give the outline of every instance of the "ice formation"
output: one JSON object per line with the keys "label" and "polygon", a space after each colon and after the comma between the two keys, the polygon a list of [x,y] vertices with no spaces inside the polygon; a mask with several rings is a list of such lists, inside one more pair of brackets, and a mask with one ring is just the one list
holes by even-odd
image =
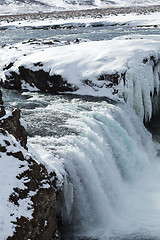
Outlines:
{"label": "ice formation", "polygon": [[[30,44],[29,42],[24,44],[20,43],[12,47],[6,46],[0,49],[0,53],[2,57],[0,64],[0,74],[3,82],[7,81],[7,79],[11,79],[11,84],[13,84],[12,77],[12,73],[20,74],[20,66],[35,72],[44,70],[42,71],[49,73],[49,76],[59,75],[69,84],[74,87],[72,94],[89,95],[101,97],[107,97],[116,101],[124,99],[136,112],[142,120],[149,121],[152,115],[152,110],[158,109],[158,106],[153,108],[152,104],[154,96],[159,94],[159,82],[160,60],[160,35],[145,36],[141,35],[131,36],[124,36],[110,40],[100,41],[92,41],[76,43],[72,43],[68,45],[64,44],[55,44],[48,46],[42,43],[38,44]],[[31,86],[27,82],[21,81],[21,88],[31,90]],[[12,53],[13,58],[9,58]],[[102,80],[99,78],[103,76]],[[120,78],[116,79],[118,75]],[[38,89],[38,83],[36,86]]]}
{"label": "ice formation", "polygon": [[152,56],[145,59],[144,58],[142,62],[137,62],[137,58],[136,57],[130,61],[128,65],[129,69],[126,72],[126,76],[125,74],[126,79],[125,94],[125,99],[128,104],[136,111],[137,115],[139,115],[141,119],[147,122],[147,121],[151,119],[152,115],[152,103],[152,99],[155,95],[159,95],[159,81],[160,83],[159,75],[160,65],[158,56]]}

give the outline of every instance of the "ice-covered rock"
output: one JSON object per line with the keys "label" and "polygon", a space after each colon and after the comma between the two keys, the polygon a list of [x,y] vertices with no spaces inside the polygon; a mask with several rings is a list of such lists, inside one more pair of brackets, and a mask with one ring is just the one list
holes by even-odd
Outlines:
{"label": "ice-covered rock", "polygon": [[151,119],[152,115],[152,100],[155,95],[159,95],[159,85],[160,79],[159,75],[160,71],[160,60],[158,56],[154,55],[155,56],[148,55],[148,57],[144,58],[142,62],[137,62],[137,58],[136,56],[131,60],[130,60],[128,65],[129,69],[126,71],[125,78],[126,83],[125,86],[125,92],[124,96],[125,100],[136,112],[140,117],[143,121],[143,118],[146,122]]}
{"label": "ice-covered rock", "polygon": [[[17,89],[40,90],[55,93],[71,93],[82,95],[102,96],[117,101],[121,101],[125,100],[136,112],[142,120],[148,121],[152,115],[152,97],[159,94],[160,50],[160,35],[152,36],[147,36],[129,36],[116,38],[112,40],[88,42],[72,43],[68,45],[52,45],[21,43],[14,46],[7,46],[0,49],[2,58],[0,65],[1,84],[3,87]],[[7,55],[12,56],[11,60]]]}

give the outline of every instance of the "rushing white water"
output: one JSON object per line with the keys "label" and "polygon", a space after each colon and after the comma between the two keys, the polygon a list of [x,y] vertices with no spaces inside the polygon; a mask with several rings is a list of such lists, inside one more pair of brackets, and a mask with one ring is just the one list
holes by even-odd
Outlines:
{"label": "rushing white water", "polygon": [[[99,99],[88,100],[81,98],[75,98],[63,96],[52,96],[48,94],[34,93],[25,93],[21,94],[16,91],[8,91],[4,90],[3,94],[6,105],[10,105],[21,108],[23,117],[28,124],[28,129],[30,137],[29,142],[38,150],[37,144],[46,149],[57,158],[57,161],[63,162],[66,173],[64,181],[64,189],[58,205],[59,214],[62,219],[63,224],[62,229],[62,239],[67,240],[85,239],[94,240],[104,240],[108,239],[125,240],[150,240],[160,240],[160,159],[157,155],[156,147],[160,149],[159,144],[153,143],[151,136],[145,128],[142,121],[128,105],[113,105]],[[74,39],[75,37],[86,36],[92,40],[98,40],[108,38],[112,38],[118,35],[124,34],[125,29],[117,28],[107,30],[102,28],[94,34],[89,28],[86,28],[79,33],[77,30],[67,30],[46,31],[30,30],[29,32],[25,30],[7,31],[1,34],[1,44],[6,43],[9,38],[12,43],[34,36],[40,38],[42,34],[46,37],[57,36],[61,39]],[[134,102],[136,98],[133,91],[126,97],[136,111],[139,105]],[[153,113],[159,112],[159,95],[153,99]],[[154,85],[151,90],[158,89],[158,74],[157,66],[154,70]],[[136,84],[137,89],[145,89],[139,87],[142,78],[136,82],[135,75],[130,71],[129,73]],[[140,33],[147,34],[151,31],[158,32],[158,28],[148,29],[142,28]],[[146,106],[147,112],[146,119],[151,118],[151,102]],[[127,29],[127,32],[132,33],[138,31],[134,29]],[[106,1],[94,1],[98,6]],[[150,67],[148,71],[143,69],[149,76],[152,69]],[[120,3],[129,1],[117,0]],[[149,90],[145,95],[150,96]],[[139,114],[143,119],[143,113]],[[133,3],[139,1],[130,1]]]}
{"label": "rushing white water", "polygon": [[[12,96],[8,102],[12,102],[13,106],[19,105],[22,110],[23,116],[29,124],[29,131],[31,135],[29,140],[33,145],[38,144],[44,147],[57,157],[57,161],[62,161],[67,174],[65,179],[63,192],[59,204],[59,213],[63,219],[62,235],[62,239],[68,240],[83,239],[124,239],[128,240],[133,239],[160,239],[160,229],[159,225],[160,221],[160,160],[157,154],[155,143],[153,143],[151,136],[145,128],[140,118],[126,105],[116,105],[110,104],[105,101],[95,101],[69,97],[45,95],[38,93],[25,93],[17,98],[16,94]],[[4,95],[7,99],[8,95],[4,91]]]}
{"label": "rushing white water", "polygon": [[[69,136],[58,139],[59,145],[61,145],[58,150],[60,158],[63,159],[65,167],[69,176],[69,180],[73,185],[73,202],[62,202],[62,215],[64,223],[69,223],[76,228],[75,238],[77,234],[83,237],[87,237],[104,239],[118,237],[122,237],[129,234],[131,240],[131,235],[147,237],[154,237],[159,235],[160,207],[158,201],[160,197],[160,188],[158,183],[160,170],[156,157],[156,153],[150,136],[139,119],[132,110],[125,110],[117,106],[111,106],[103,102],[99,105],[93,107],[90,112],[82,112],[81,119],[75,120],[71,120],[69,125],[79,130],[78,136]],[[71,211],[66,213],[66,209],[71,209]]]}

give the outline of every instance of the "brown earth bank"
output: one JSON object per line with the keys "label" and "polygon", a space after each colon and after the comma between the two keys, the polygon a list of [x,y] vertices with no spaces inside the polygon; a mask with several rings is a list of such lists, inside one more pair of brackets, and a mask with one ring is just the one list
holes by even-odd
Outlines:
{"label": "brown earth bank", "polygon": [[154,12],[160,12],[160,5],[149,5],[147,6],[139,6],[123,7],[119,7],[115,6],[109,7],[90,9],[82,10],[74,10],[57,11],[44,13],[40,12],[38,13],[34,13],[11,15],[1,15],[0,17],[0,21],[10,21],[8,22],[15,21],[25,20],[32,19],[30,20],[40,19],[44,19],[48,18],[57,19],[64,18],[62,19],[75,18],[80,17],[78,18],[84,17],[99,18],[111,15],[126,14],[132,13],[141,14],[146,14]]}

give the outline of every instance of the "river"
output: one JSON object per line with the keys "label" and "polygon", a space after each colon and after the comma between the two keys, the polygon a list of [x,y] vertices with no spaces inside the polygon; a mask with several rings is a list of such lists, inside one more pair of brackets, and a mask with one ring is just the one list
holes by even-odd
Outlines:
{"label": "river", "polygon": [[[134,111],[124,104],[109,102],[104,99],[66,95],[54,95],[37,92],[22,92],[14,90],[3,90],[3,96],[5,104],[8,109],[19,107],[21,110],[23,119],[28,123],[29,142],[37,149],[39,145],[47,150],[57,158],[57,161],[62,161],[67,174],[67,178],[64,187],[64,192],[58,207],[59,211],[59,215],[62,221],[61,228],[62,239],[67,240],[85,239],[90,240],[150,240],[160,240],[160,159],[158,155],[159,144],[152,141],[152,137]],[[10,43],[14,43],[31,38],[55,38],[61,40],[72,40],[76,38],[86,38],[92,40],[112,39],[114,37],[129,34],[159,34],[159,28],[144,29],[146,28],[137,29],[122,27],[112,27],[92,28],[90,27],[82,29],[48,30],[6,30],[1,32],[1,45]]]}

